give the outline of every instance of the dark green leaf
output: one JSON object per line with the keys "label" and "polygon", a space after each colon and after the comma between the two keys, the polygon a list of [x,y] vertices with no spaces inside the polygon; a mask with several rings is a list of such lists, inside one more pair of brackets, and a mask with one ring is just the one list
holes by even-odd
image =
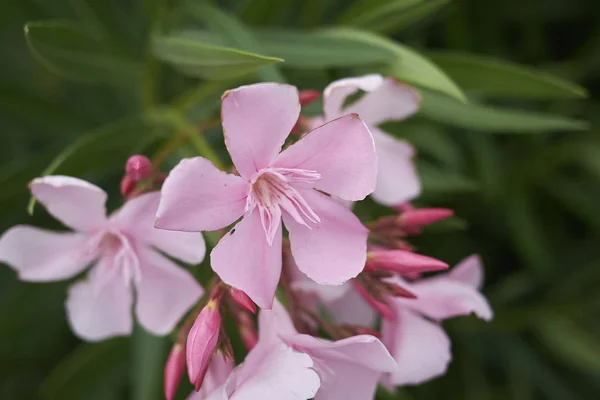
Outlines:
{"label": "dark green leaf", "polygon": [[218,80],[223,79],[228,79],[246,75],[254,72],[261,67],[283,61],[281,58],[268,57],[231,48],[221,47],[184,37],[176,37],[156,36],[153,41],[153,51],[158,58],[171,64],[183,73],[189,75]]}
{"label": "dark green leaf", "polygon": [[445,51],[436,51],[426,53],[437,64],[457,83],[465,90],[492,96],[524,98],[563,98],[586,97],[586,89],[539,70],[504,61],[482,56]]}
{"label": "dark green leaf", "polygon": [[89,82],[128,83],[139,78],[140,69],[135,62],[126,58],[88,33],[71,23],[54,21],[45,21],[43,22],[30,22],[25,25],[25,33],[28,46],[35,57],[50,70],[65,78]]}

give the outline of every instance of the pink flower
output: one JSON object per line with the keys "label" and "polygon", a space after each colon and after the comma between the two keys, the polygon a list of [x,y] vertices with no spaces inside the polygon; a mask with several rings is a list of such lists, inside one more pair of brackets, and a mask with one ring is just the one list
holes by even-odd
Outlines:
{"label": "pink flower", "polygon": [[[374,138],[378,161],[378,172],[376,188],[371,196],[379,203],[390,206],[415,198],[420,194],[421,186],[413,162],[414,150],[412,146],[404,141],[396,139],[379,129],[378,125],[386,121],[403,120],[415,113],[419,108],[421,99],[419,94],[415,90],[393,78],[385,79],[379,75],[372,74],[354,78],[341,79],[330,84],[324,92],[324,121],[329,121],[349,113],[357,113],[367,125]],[[343,107],[347,98],[359,90],[366,92],[364,96],[351,105]],[[323,120],[318,119],[312,124],[321,124]]]}
{"label": "pink flower", "polygon": [[221,317],[218,304],[214,300],[210,300],[199,314],[190,330],[187,340],[186,347],[186,357],[188,373],[190,381],[198,390],[201,386],[210,363],[218,343],[221,326]]}
{"label": "pink flower", "polygon": [[225,382],[234,369],[233,361],[221,354],[216,354],[212,359],[208,367],[208,369],[201,387],[199,391],[192,393],[188,398],[188,400],[206,400],[210,394],[211,394],[221,387]]}
{"label": "pink flower", "polygon": [[83,339],[93,341],[131,333],[133,325],[131,309],[135,293],[135,312],[141,325],[154,334],[163,335],[169,333],[178,321],[202,294],[202,290],[192,275],[158,252],[155,248],[189,263],[199,263],[205,255],[205,244],[200,234],[160,231],[152,228],[153,217],[158,205],[159,192],[149,193],[129,201],[119,210],[107,218],[105,209],[106,193],[96,186],[79,179],[65,176],[49,176],[35,179],[30,185],[33,195],[56,218],[76,232],[53,232],[28,226],[16,226],[8,230],[0,239],[0,259],[18,272],[21,280],[41,282],[67,279],[77,275],[89,265],[93,265],[86,279],[81,280],[70,287],[66,307],[70,323],[75,333]]}
{"label": "pink flower", "polygon": [[384,373],[396,373],[398,366],[385,347],[376,337],[369,335],[359,335],[337,341],[331,341],[314,337],[310,335],[299,334],[294,327],[286,309],[280,303],[275,302],[272,310],[262,310],[259,315],[259,344],[283,342],[295,350],[309,355],[320,378],[321,384],[314,400],[365,400],[374,399],[377,383]]}
{"label": "pink flower", "polygon": [[222,104],[222,117],[225,142],[240,177],[220,171],[209,161],[200,157],[182,160],[171,172],[164,184],[156,224],[157,228],[190,232],[221,229],[244,217],[231,231],[222,238],[211,254],[211,266],[225,283],[243,291],[260,307],[270,309],[281,272],[282,262],[282,218],[288,231],[293,255],[300,269],[313,280],[323,284],[338,285],[355,276],[363,269],[366,257],[367,230],[350,210],[321,191],[349,200],[360,200],[374,190],[377,172],[373,140],[368,129],[354,113],[319,127],[280,153],[282,145],[298,119],[300,108],[297,88],[288,85],[265,83],[245,86],[224,93]]}
{"label": "pink flower", "polygon": [[479,256],[471,256],[460,263],[450,272],[404,285],[417,295],[417,299],[394,298],[390,301],[397,317],[392,321],[384,320],[382,324],[382,340],[401,367],[398,371],[389,375],[385,381],[392,386],[418,384],[444,374],[451,359],[449,338],[437,321],[461,315],[468,315],[472,313],[485,320],[491,320],[493,313],[485,298],[479,292],[483,279],[483,270]]}
{"label": "pink flower", "polygon": [[174,399],[181,379],[185,370],[185,349],[180,343],[176,343],[172,348],[167,360],[164,370],[164,386],[165,398],[168,400]]}

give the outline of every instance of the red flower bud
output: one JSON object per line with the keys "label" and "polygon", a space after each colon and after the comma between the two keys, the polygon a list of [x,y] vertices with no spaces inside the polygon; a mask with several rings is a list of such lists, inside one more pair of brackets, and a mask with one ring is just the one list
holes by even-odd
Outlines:
{"label": "red flower bud", "polygon": [[422,209],[417,209],[404,212],[400,215],[399,220],[402,227],[407,228],[420,228],[434,223],[448,218],[454,215],[454,210],[443,208],[424,208]]}
{"label": "red flower bud", "polygon": [[122,179],[120,185],[120,191],[122,196],[127,196],[132,192],[135,187],[135,182],[129,175],[125,175]]}
{"label": "red flower bud", "polygon": [[242,291],[231,286],[230,291],[231,298],[235,301],[235,303],[243,309],[249,312],[254,314],[257,310],[256,305],[245,292]]}
{"label": "red flower bud", "polygon": [[191,329],[187,339],[186,352],[187,368],[190,381],[198,391],[202,383],[211,359],[219,341],[219,335],[221,328],[221,316],[219,310],[218,303],[212,300],[202,309]]}
{"label": "red flower bud", "polygon": [[305,89],[307,90],[303,90],[299,91],[299,99],[301,106],[305,106],[310,104],[316,101],[321,97],[321,93],[319,91],[312,89]]}
{"label": "red flower bud", "polygon": [[126,174],[132,178],[135,182],[146,179],[150,177],[153,169],[151,161],[144,155],[132,155],[127,161],[125,168]]}
{"label": "red flower bud", "polygon": [[404,250],[375,250],[369,252],[367,256],[367,264],[371,268],[393,272],[401,274],[405,274],[409,273],[445,270],[449,267],[448,264],[436,259]]}
{"label": "red flower bud", "polygon": [[167,360],[164,371],[164,384],[165,396],[167,400],[172,400],[175,396],[185,368],[185,352],[183,347],[180,343],[176,343],[172,349]]}

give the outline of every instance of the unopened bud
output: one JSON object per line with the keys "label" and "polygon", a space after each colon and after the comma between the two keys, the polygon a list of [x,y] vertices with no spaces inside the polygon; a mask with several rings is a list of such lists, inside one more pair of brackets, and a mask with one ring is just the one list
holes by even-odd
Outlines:
{"label": "unopened bud", "polygon": [[212,300],[202,309],[188,335],[186,349],[186,357],[188,373],[190,381],[198,391],[202,383],[212,357],[219,341],[219,335],[221,328],[221,318],[218,303]]}
{"label": "unopened bud", "polygon": [[252,350],[256,345],[258,341],[258,334],[255,329],[250,329],[246,327],[240,327],[239,334],[240,332],[240,337],[244,345],[248,351]]}
{"label": "unopened bud", "polygon": [[174,399],[178,387],[184,372],[185,366],[185,352],[182,344],[176,343],[172,349],[167,360],[164,371],[164,384],[165,396],[167,400],[171,400]]}
{"label": "unopened bud", "polygon": [[250,298],[246,293],[238,289],[231,287],[230,292],[231,297],[235,302],[239,306],[243,309],[249,312],[254,314],[257,310],[256,305]]}
{"label": "unopened bud", "polygon": [[367,256],[367,263],[372,269],[388,271],[403,274],[409,273],[445,270],[449,267],[446,263],[437,259],[403,250],[375,250],[369,252]]}
{"label": "unopened bud", "polygon": [[454,215],[454,210],[443,208],[423,208],[421,209],[416,209],[404,212],[400,215],[399,220],[401,225],[406,228],[420,228],[434,223],[448,218]]}
{"label": "unopened bud", "polygon": [[299,91],[299,99],[301,106],[305,106],[310,104],[318,100],[321,96],[321,92],[318,91],[313,89],[305,89],[307,90],[303,90]]}
{"label": "unopened bud", "polygon": [[136,185],[135,181],[128,175],[125,175],[122,179],[120,185],[120,191],[122,196],[128,196],[134,189]]}
{"label": "unopened bud", "polygon": [[394,314],[391,309],[389,305],[381,301],[377,300],[374,296],[369,293],[365,287],[360,284],[356,279],[351,280],[351,281],[355,289],[372,308],[384,318],[390,320],[394,320]]}
{"label": "unopened bud", "polygon": [[135,182],[147,179],[151,176],[153,167],[151,162],[146,156],[142,155],[132,155],[127,161],[125,168],[126,174],[132,178]]}

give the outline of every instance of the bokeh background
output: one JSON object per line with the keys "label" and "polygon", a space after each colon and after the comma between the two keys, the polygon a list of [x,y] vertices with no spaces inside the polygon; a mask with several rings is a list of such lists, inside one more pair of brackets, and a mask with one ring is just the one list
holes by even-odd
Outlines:
{"label": "bokeh background", "polygon": [[[452,337],[454,358],[447,375],[419,387],[403,388],[393,395],[380,392],[378,399],[600,399],[600,143],[595,126],[600,112],[600,6],[597,0],[445,0],[410,23],[378,20],[366,28],[382,32],[437,59],[435,49],[450,49],[535,66],[587,88],[589,97],[527,99],[510,91],[493,96],[466,90],[470,98],[499,106],[547,112],[589,121],[591,128],[574,132],[516,132],[511,129],[477,129],[481,124],[446,124],[422,114],[388,129],[412,141],[419,151],[419,167],[423,175],[424,193],[416,205],[452,207],[458,217],[431,228],[414,241],[420,252],[454,263],[475,251],[482,255],[486,269],[485,291],[495,310],[495,319],[489,324],[470,317],[445,322]],[[0,231],[18,222],[61,229],[39,206],[31,218],[26,211],[28,199],[27,182],[40,174],[60,152],[78,142],[73,154],[57,171],[91,180],[112,194],[111,209],[119,205],[118,186],[126,157],[135,151],[153,154],[178,133],[151,119],[135,119],[150,105],[180,103],[193,123],[214,117],[219,103],[194,88],[201,83],[147,57],[148,39],[158,17],[168,9],[170,16],[158,29],[165,29],[182,20],[194,26],[193,15],[179,9],[183,0],[2,0],[0,8]],[[92,344],[82,343],[69,332],[63,305],[68,282],[37,284],[19,282],[13,270],[0,264],[0,400],[45,399],[117,399],[154,400],[162,397],[162,365],[170,346],[171,338],[153,338],[138,329],[132,337]],[[24,34],[24,23],[50,19],[71,20],[125,58],[142,67],[143,80],[125,79],[117,84],[78,82],[76,74],[56,75],[35,59],[29,51]],[[393,0],[230,0],[217,4],[248,27],[296,27],[304,30],[334,23],[347,9],[360,3],[380,6]],[[284,78],[300,87],[322,89],[330,80],[374,69],[341,67],[319,69],[283,68]],[[192,141],[178,140],[164,165],[165,170],[181,156],[196,155]],[[61,56],[85,59],[101,68],[102,61],[83,45],[74,53]],[[357,209],[365,220],[384,211],[368,200]],[[216,93],[236,83],[224,82],[201,87]],[[472,74],[461,79],[488,79],[491,87],[496,76]],[[220,143],[219,132],[208,131],[209,141]],[[207,265],[193,267],[201,274]],[[191,89],[191,97],[178,97]]]}

